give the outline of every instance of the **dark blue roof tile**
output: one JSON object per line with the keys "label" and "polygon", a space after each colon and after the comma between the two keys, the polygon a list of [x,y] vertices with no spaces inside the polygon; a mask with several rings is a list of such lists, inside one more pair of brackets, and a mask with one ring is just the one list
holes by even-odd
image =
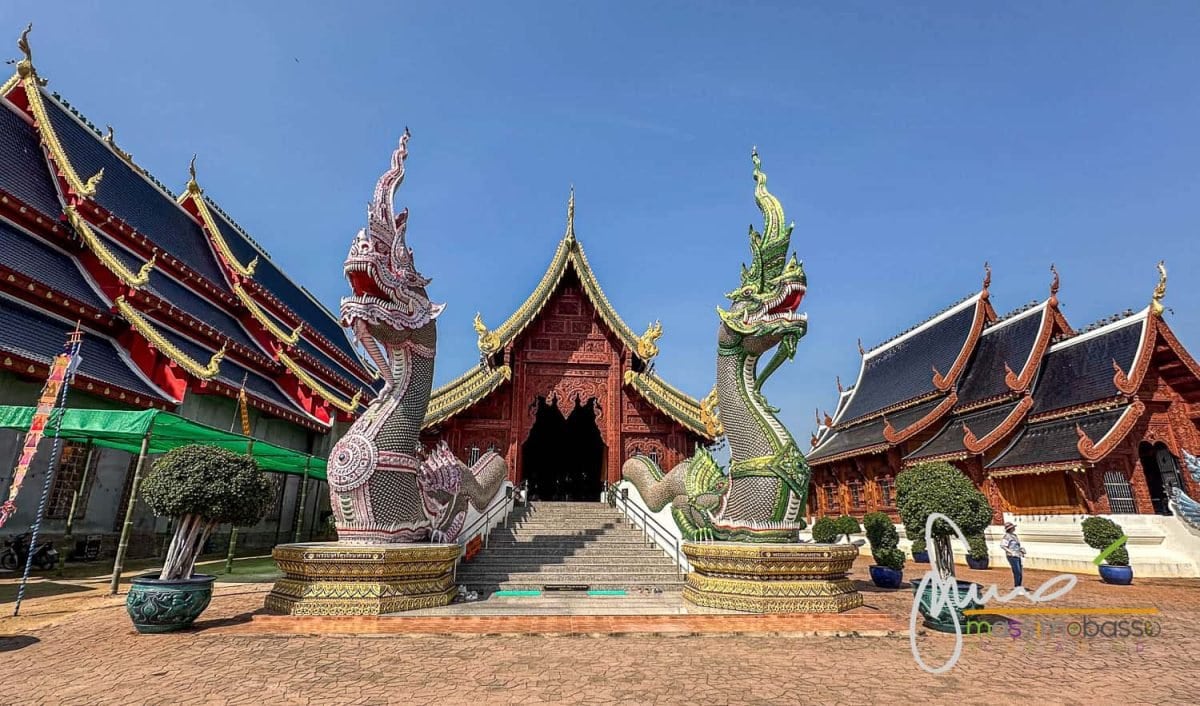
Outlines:
{"label": "dark blue roof tile", "polygon": [[817,462],[833,456],[887,442],[883,435],[885,424],[890,423],[896,431],[906,428],[919,420],[935,408],[943,398],[939,397],[889,415],[885,419],[880,417],[837,431],[831,435],[827,435],[821,445],[808,456],[809,461]]}
{"label": "dark blue roof tile", "polygon": [[62,209],[36,129],[6,106],[0,106],[0,189],[7,191],[50,218],[57,218]]}
{"label": "dark blue roof tile", "polygon": [[1002,322],[984,331],[958,386],[958,405],[965,405],[1001,395],[1009,394],[1010,390],[1005,382],[1005,363],[1016,373],[1020,373],[1036,342],[1046,310],[1041,308],[1009,321]]}
{"label": "dark blue roof tile", "polygon": [[868,353],[853,396],[838,420],[848,422],[934,391],[932,380],[934,367],[944,374],[949,371],[970,335],[978,303],[978,297],[971,297],[958,307],[939,317],[924,328]]}
{"label": "dark blue roof tile", "polygon": [[968,427],[977,438],[982,438],[997,428],[1015,408],[1017,403],[1010,403],[963,415],[953,415],[937,434],[922,446],[904,458],[910,460],[959,453],[963,453],[967,451],[963,443],[964,425]]}
{"label": "dark blue roof tile", "polygon": [[[0,297],[0,348],[10,353],[47,364],[62,351],[67,335],[75,328],[72,324],[5,297]],[[146,382],[128,363],[117,346],[110,338],[86,330],[81,342],[79,374],[83,375],[158,401],[174,402]]]}
{"label": "dark blue roof tile", "polygon": [[85,180],[103,168],[106,172],[94,198],[97,203],[144,235],[164,251],[175,257],[220,288],[227,289],[224,276],[201,228],[171,197],[152,185],[106,146],[98,135],[79,123],[53,100],[45,99],[45,105],[53,127],[76,172]]}
{"label": "dark blue roof tile", "polygon": [[4,220],[0,220],[0,263],[12,269],[25,274],[53,289],[91,307],[107,312],[110,307],[89,283],[74,257],[55,248],[41,239],[28,233]]}
{"label": "dark blue roof tile", "polygon": [[1027,425],[1009,447],[985,468],[991,470],[1008,467],[1040,465],[1082,460],[1077,446],[1079,438],[1076,427],[1081,427],[1093,441],[1098,442],[1111,430],[1128,406],[1093,413],[1080,417],[1054,420]]}
{"label": "dark blue roof tile", "polygon": [[1112,364],[1114,359],[1127,374],[1132,368],[1144,327],[1144,314],[1139,317],[1132,317],[1093,333],[1083,334],[1052,347],[1044,359],[1032,394],[1035,402],[1031,415],[1107,399],[1121,395],[1113,383],[1114,371]]}

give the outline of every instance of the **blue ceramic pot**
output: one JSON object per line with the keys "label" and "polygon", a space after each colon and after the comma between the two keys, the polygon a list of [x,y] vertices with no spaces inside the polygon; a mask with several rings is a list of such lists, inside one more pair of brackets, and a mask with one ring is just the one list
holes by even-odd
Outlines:
{"label": "blue ceramic pot", "polygon": [[920,552],[912,552],[913,559],[917,563],[922,563],[926,564],[930,563],[929,559],[929,555],[927,551]]}
{"label": "blue ceramic pot", "polygon": [[173,631],[189,627],[210,603],[215,576],[196,574],[187,579],[169,580],[160,580],[155,573],[133,578],[126,602],[127,611],[137,631],[141,633],[160,633]]}
{"label": "blue ceramic pot", "polygon": [[[913,592],[917,597],[920,614],[924,617],[923,624],[928,628],[941,632],[955,632],[956,618],[960,630],[967,622],[967,617],[963,614],[963,610],[979,609],[984,607],[981,602],[967,599],[968,590],[975,584],[965,581],[956,581],[957,598],[940,606],[935,615],[932,607],[934,586],[928,586],[924,591],[920,591],[920,582],[910,582]],[[976,595],[982,594],[982,588],[976,588]]]}
{"label": "blue ceramic pot", "polygon": [[1102,580],[1106,583],[1117,585],[1128,585],[1132,584],[1133,574],[1132,566],[1115,566],[1107,564],[1100,564],[1099,571]]}
{"label": "blue ceramic pot", "polygon": [[989,568],[989,563],[990,559],[986,556],[981,559],[976,559],[967,555],[966,560],[969,568],[977,570],[985,570]]}
{"label": "blue ceramic pot", "polygon": [[895,589],[901,586],[903,578],[903,572],[889,567],[876,565],[870,565],[869,571],[872,581],[877,587],[884,588]]}

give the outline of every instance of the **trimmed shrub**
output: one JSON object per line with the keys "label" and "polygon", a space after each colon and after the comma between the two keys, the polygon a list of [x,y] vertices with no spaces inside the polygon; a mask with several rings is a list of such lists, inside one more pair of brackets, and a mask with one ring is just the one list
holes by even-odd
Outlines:
{"label": "trimmed shrub", "polygon": [[905,560],[904,553],[898,549],[898,533],[889,516],[881,512],[874,512],[864,516],[863,523],[871,548],[872,554],[877,565],[884,566],[896,570],[902,570]]}
{"label": "trimmed shrub", "polygon": [[[952,465],[944,462],[918,464],[897,476],[897,507],[909,538],[924,538],[926,523],[932,513],[941,513],[954,522],[966,537],[982,533],[990,523],[993,513],[985,495],[977,489],[972,481]],[[937,520],[930,531],[936,543],[934,549],[938,557],[938,568],[943,577],[953,576],[953,562],[950,542],[955,533],[947,522]]]}
{"label": "trimmed shrub", "polygon": [[979,561],[988,559],[989,555],[985,539],[982,533],[972,535],[967,538],[969,547],[967,554],[969,558]]}
{"label": "trimmed shrub", "polygon": [[161,580],[190,578],[196,561],[212,532],[218,525],[249,526],[256,524],[274,504],[275,486],[271,478],[261,472],[253,458],[216,447],[189,444],[167,452],[153,464],[142,484],[142,495],[153,512],[159,516],[174,518],[176,527],[160,576]]}
{"label": "trimmed shrub", "polygon": [[[1082,522],[1082,529],[1085,541],[1093,549],[1102,550],[1106,549],[1124,535],[1123,529],[1116,523],[1106,518],[1098,517],[1089,517]],[[1114,566],[1129,566],[1129,556],[1124,544],[1106,557],[1105,563]]]}
{"label": "trimmed shrub", "polygon": [[862,528],[856,518],[848,515],[843,515],[836,520],[837,529],[839,534],[846,536],[847,541],[849,541],[849,536],[861,532]]}
{"label": "trimmed shrub", "polygon": [[829,517],[821,517],[814,522],[812,529],[812,535],[814,542],[825,544],[834,543],[836,542],[840,533],[838,527],[837,521]]}
{"label": "trimmed shrub", "polygon": [[926,543],[923,537],[919,537],[912,541],[910,552],[914,554],[913,555],[927,552],[927,548]]}

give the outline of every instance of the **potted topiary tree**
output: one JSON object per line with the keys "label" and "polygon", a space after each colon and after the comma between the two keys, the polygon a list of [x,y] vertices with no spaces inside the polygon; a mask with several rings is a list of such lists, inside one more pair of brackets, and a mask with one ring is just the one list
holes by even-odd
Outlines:
{"label": "potted topiary tree", "polygon": [[836,543],[840,534],[837,520],[830,517],[821,517],[814,522],[812,529],[812,537],[814,542],[824,544],[829,544]]}
{"label": "potted topiary tree", "polygon": [[966,555],[966,560],[968,565],[971,569],[984,570],[989,568],[989,555],[985,538],[982,533],[968,536],[968,551]]}
{"label": "potted topiary tree", "polygon": [[172,449],[155,462],[143,481],[142,495],[155,515],[174,518],[175,531],[160,572],[134,578],[127,599],[127,610],[137,630],[144,633],[168,632],[189,626],[210,603],[214,575],[193,574],[195,564],[212,531],[219,525],[248,526],[256,524],[266,513],[274,500],[274,484],[258,467],[253,458],[215,447],[191,445]]}
{"label": "potted topiary tree", "polygon": [[872,555],[876,563],[868,568],[872,581],[877,587],[894,589],[901,586],[903,578],[904,553],[898,549],[899,535],[889,516],[882,512],[874,512],[866,515],[862,521],[871,547]]}
{"label": "potted topiary tree", "polygon": [[913,539],[910,550],[915,563],[929,563],[929,557],[925,540],[922,536]]}
{"label": "potted topiary tree", "polygon": [[[944,462],[920,463],[897,476],[897,507],[909,538],[925,538],[927,522],[932,514],[940,513],[956,525],[966,537],[982,533],[990,523],[993,513],[985,495],[977,489],[973,482],[953,466]],[[967,600],[967,594],[972,584],[955,579],[951,538],[957,536],[951,525],[941,519],[933,523],[930,533],[933,544],[933,560],[942,592],[956,589],[959,595],[939,607],[935,614],[931,607],[938,588],[927,582],[923,591],[920,584],[914,583],[914,593],[920,592],[919,603],[927,627],[940,631],[951,632],[964,623],[963,609],[983,607],[973,600]]]}
{"label": "potted topiary tree", "polygon": [[836,527],[839,535],[843,535],[847,543],[851,543],[851,535],[861,532],[862,529],[855,517],[847,515],[843,515],[836,520]]}
{"label": "potted topiary tree", "polygon": [[[1102,551],[1106,550],[1125,535],[1121,526],[1109,519],[1101,517],[1089,517],[1082,522],[1082,529],[1085,542],[1094,549]],[[1133,570],[1129,564],[1130,558],[1126,548],[1123,544],[1108,554],[1098,569],[1103,582],[1116,585],[1131,585],[1133,578]]]}

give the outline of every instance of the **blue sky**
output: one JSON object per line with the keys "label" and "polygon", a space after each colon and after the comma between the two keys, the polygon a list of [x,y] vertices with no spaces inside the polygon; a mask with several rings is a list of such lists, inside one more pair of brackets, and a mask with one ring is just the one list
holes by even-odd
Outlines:
{"label": "blue sky", "polygon": [[435,299],[450,304],[441,319],[437,380],[446,381],[476,362],[473,313],[496,325],[524,300],[543,271],[562,232],[569,184],[577,186],[577,232],[610,300],[633,329],[660,318],[665,328],[657,370],[692,394],[704,394],[713,383],[716,307],[737,283],[748,223],[762,223],[753,201],[749,150],[758,144],[771,186],[796,224],[793,243],[808,271],[810,329],[794,362],[775,374],[766,391],[798,438],[807,441],[815,406],[833,411],[836,374],[848,385],[858,372],[857,337],[870,347],[979,288],[985,259],[993,264],[993,303],[1001,313],[1046,293],[1051,261],[1061,270],[1063,311],[1075,327],[1148,301],[1160,257],[1171,270],[1168,320],[1187,346],[1200,353],[1200,258],[1194,245],[1200,208],[1200,91],[1200,3],[887,3],[693,2],[315,3],[4,3],[0,31],[13,38],[32,19],[35,64],[56,89],[97,125],[113,124],[119,144],[163,182],[181,189],[194,152],[202,185],[297,279],[334,310],[347,288],[339,267],[378,177],[404,125],[413,129],[407,181],[397,200],[411,209],[409,239]]}

